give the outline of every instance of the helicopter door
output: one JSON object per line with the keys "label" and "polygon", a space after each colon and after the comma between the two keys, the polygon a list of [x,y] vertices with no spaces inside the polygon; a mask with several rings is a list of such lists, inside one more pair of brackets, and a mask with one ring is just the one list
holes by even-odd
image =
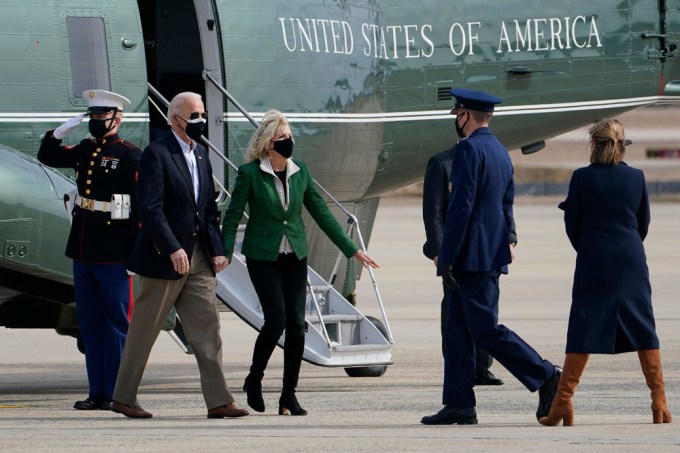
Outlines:
{"label": "helicopter door", "polygon": [[[183,0],[137,0],[140,13],[145,43],[148,80],[169,102],[177,93],[188,91],[196,92],[202,96],[209,116],[204,134],[219,149],[223,149],[224,144],[222,128],[222,121],[224,106],[221,94],[216,95],[210,91],[212,87],[207,87],[203,77],[204,69],[210,70],[212,74],[221,76],[219,45],[211,0],[197,0],[190,2]],[[150,105],[151,140],[155,140],[169,130],[166,119],[158,112],[154,106]],[[223,162],[211,159],[215,176],[221,179]]]}

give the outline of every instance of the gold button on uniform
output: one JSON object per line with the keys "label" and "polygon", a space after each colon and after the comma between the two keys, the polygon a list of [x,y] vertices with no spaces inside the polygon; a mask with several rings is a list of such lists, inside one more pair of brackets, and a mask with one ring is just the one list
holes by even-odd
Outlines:
{"label": "gold button on uniform", "polygon": [[92,181],[90,180],[86,180],[86,184],[89,185],[90,185]]}
{"label": "gold button on uniform", "polygon": [[111,221],[107,221],[107,225],[110,225],[111,223]]}
{"label": "gold button on uniform", "polygon": [[101,151],[101,148],[96,148],[96,150],[95,150],[97,153]]}
{"label": "gold button on uniform", "polygon": [[93,173],[92,170],[88,170],[87,174],[90,175]]}
{"label": "gold button on uniform", "polygon": [[88,195],[91,193],[90,189],[86,189],[85,193]]}
{"label": "gold button on uniform", "polygon": [[97,154],[95,151],[93,154],[92,152],[92,157],[96,157],[97,155]]}
{"label": "gold button on uniform", "polygon": [[90,164],[90,166],[94,166],[95,165],[94,161],[91,161]]}

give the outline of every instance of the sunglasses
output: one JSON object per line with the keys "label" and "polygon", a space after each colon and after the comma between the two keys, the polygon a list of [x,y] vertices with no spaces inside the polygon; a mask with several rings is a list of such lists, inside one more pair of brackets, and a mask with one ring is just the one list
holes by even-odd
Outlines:
{"label": "sunglasses", "polygon": [[200,113],[198,112],[191,112],[189,118],[191,120],[195,120],[199,118],[199,117],[205,120],[209,119],[208,118],[208,116],[207,112]]}

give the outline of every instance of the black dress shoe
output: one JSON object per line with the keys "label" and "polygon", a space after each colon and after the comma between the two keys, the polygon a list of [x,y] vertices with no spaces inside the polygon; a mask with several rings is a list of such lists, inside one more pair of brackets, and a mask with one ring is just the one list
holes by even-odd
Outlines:
{"label": "black dress shoe", "polygon": [[78,410],[96,410],[100,408],[102,404],[101,401],[94,400],[88,397],[86,400],[76,401],[74,408]]}
{"label": "black dress shoe", "polygon": [[548,415],[553,401],[562,372],[562,368],[558,366],[554,366],[554,370],[553,374],[539,389],[539,404],[536,413],[537,420]]}
{"label": "black dress shoe", "polygon": [[480,386],[492,386],[503,385],[504,383],[502,379],[495,377],[495,375],[488,370],[475,377],[475,385]]}
{"label": "black dress shoe", "polygon": [[100,406],[99,409],[102,410],[112,410],[112,405],[113,401],[110,399],[106,399],[108,400],[103,401]]}
{"label": "black dress shoe", "polygon": [[421,419],[421,424],[432,425],[457,424],[463,425],[476,424],[478,423],[475,407],[462,409],[449,406],[446,406],[435,414],[430,416],[426,416]]}

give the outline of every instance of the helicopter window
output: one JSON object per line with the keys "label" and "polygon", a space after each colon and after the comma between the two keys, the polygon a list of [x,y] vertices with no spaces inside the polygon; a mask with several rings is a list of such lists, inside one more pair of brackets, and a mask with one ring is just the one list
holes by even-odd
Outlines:
{"label": "helicopter window", "polygon": [[102,18],[94,17],[68,17],[66,21],[68,35],[72,80],[72,90],[74,97],[81,97],[81,93],[86,90],[95,89],[111,90],[111,86],[109,70],[108,52],[104,22]]}

